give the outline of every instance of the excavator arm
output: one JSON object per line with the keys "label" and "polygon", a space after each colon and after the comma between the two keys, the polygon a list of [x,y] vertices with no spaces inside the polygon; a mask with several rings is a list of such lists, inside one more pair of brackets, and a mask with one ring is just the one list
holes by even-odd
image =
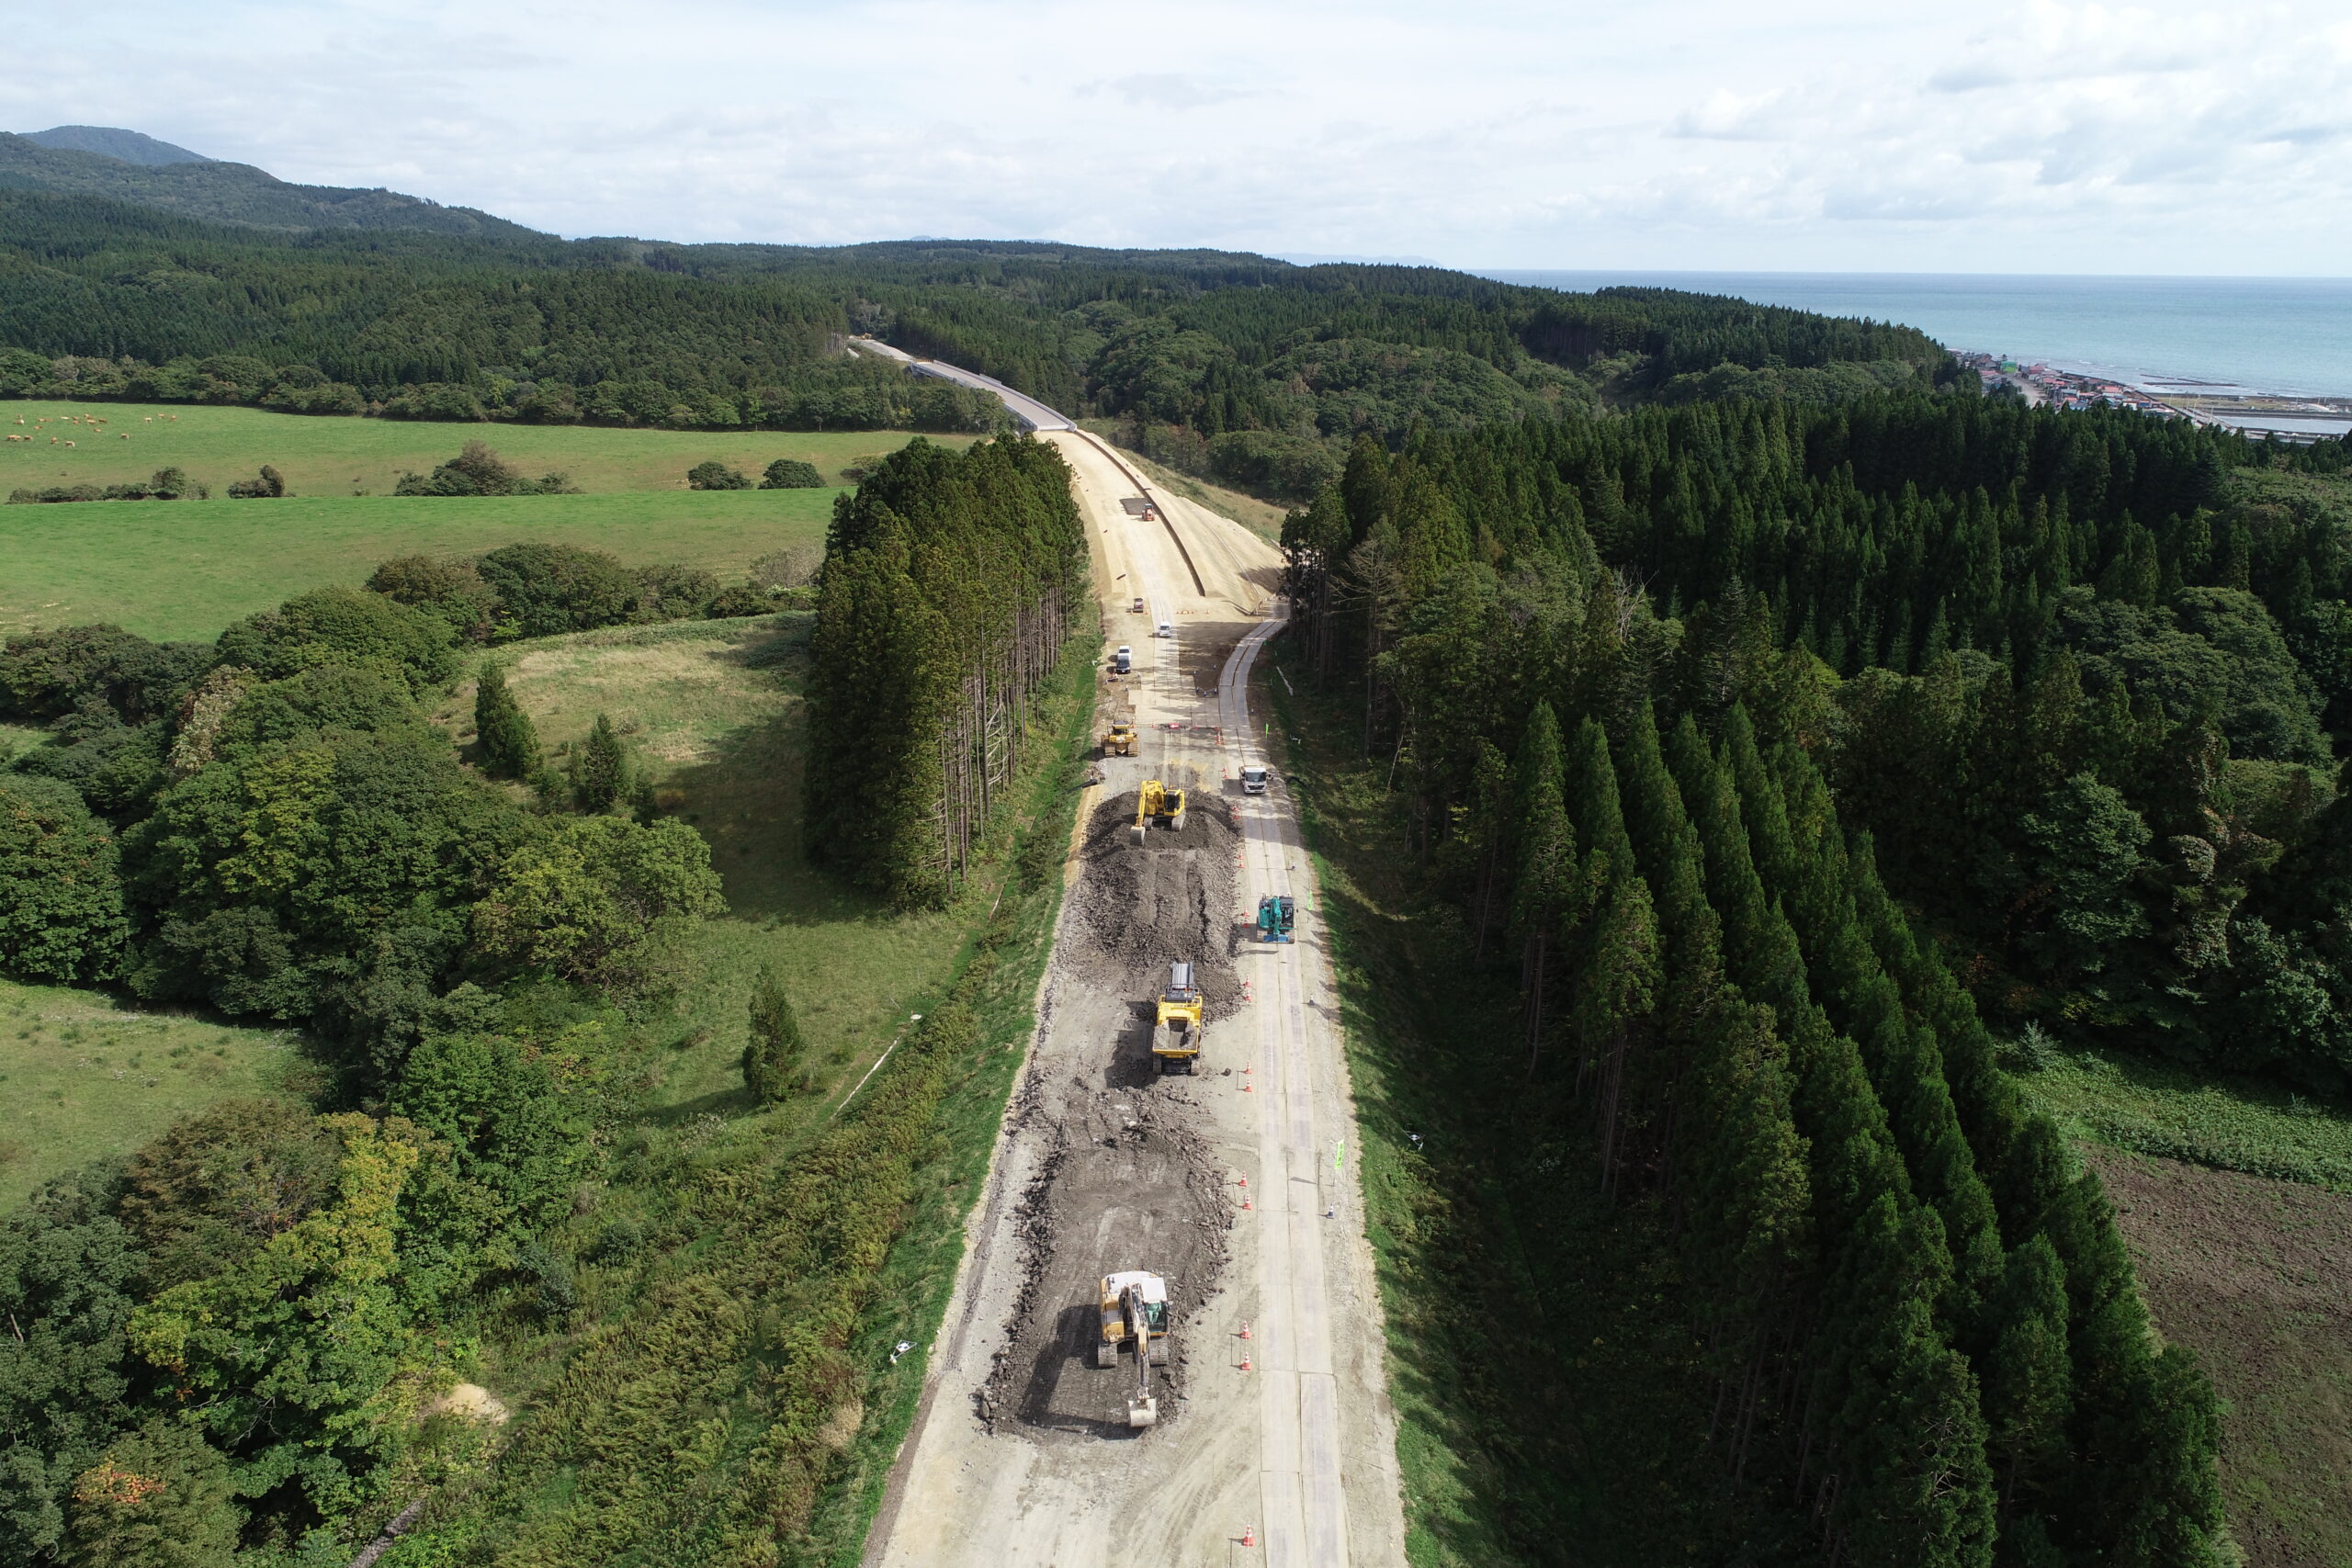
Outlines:
{"label": "excavator arm", "polygon": [[1151,1366],[1165,1363],[1164,1341],[1154,1341],[1147,1306],[1140,1288],[1132,1285],[1123,1292],[1122,1303],[1127,1335],[1135,1347],[1136,1380],[1134,1391],[1127,1400],[1128,1422],[1131,1428],[1148,1427],[1157,1423],[1157,1403],[1152,1392]]}

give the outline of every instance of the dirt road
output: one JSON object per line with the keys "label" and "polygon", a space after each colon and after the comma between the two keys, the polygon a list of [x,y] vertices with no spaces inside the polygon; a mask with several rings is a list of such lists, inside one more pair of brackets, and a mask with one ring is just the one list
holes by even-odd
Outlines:
{"label": "dirt road", "polygon": [[[1404,1538],[1377,1295],[1356,1184],[1353,1119],[1312,878],[1285,795],[1243,795],[1238,770],[1253,759],[1247,685],[1261,646],[1278,627],[1279,553],[1240,525],[1179,498],[1147,491],[1111,453],[1078,432],[1049,432],[1072,468],[1094,543],[1094,578],[1111,642],[1135,649],[1134,678],[1102,684],[1103,721],[1131,706],[1144,738],[1135,759],[1107,759],[1087,799],[1032,1054],[967,1236],[967,1257],[931,1364],[923,1407],[899,1457],[865,1560],[871,1565],[1217,1565],[1261,1560],[1289,1568],[1401,1564]],[[1160,1425],[1131,1435],[1123,1419],[1131,1364],[1098,1371],[1089,1359],[1097,1276],[1138,1267],[1170,1277],[1175,1354],[1159,1391]],[[1198,1075],[1163,1077],[1150,1066],[1148,1000],[1172,958],[1201,964],[1209,1013]],[[1146,777],[1193,784],[1186,827],[1132,844],[1135,790]],[[1250,930],[1260,896],[1297,898],[1296,942],[1261,945]]]}

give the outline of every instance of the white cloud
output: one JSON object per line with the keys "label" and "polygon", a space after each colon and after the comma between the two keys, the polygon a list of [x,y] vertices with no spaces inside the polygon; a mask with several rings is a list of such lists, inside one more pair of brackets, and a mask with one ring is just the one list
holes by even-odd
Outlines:
{"label": "white cloud", "polygon": [[1076,0],[678,0],[659,9],[605,0],[415,0],[394,13],[352,0],[218,0],[207,7],[123,0],[103,12],[16,25],[0,124],[119,123],[309,182],[391,186],[565,232],[825,243],[924,232],[1286,251],[1429,254],[1459,265],[1936,269],[1959,252],[1997,270],[2351,272],[2352,28],[2302,0],[2226,6],[2199,0],[2111,5],[2030,0],[1985,14],[1832,0],[1659,0],[1649,6],[1497,0],[1443,10],[1401,0],[1080,4]]}

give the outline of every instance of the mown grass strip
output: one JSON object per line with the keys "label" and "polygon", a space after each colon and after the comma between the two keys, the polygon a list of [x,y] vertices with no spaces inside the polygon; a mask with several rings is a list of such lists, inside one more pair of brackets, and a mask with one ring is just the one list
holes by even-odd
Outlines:
{"label": "mown grass strip", "polygon": [[1506,1525],[1514,1488],[1508,1429],[1512,1402],[1497,1375],[1512,1356],[1497,1320],[1524,1290],[1510,1200],[1479,1154],[1477,1097],[1462,1091],[1485,1077],[1482,1065],[1462,1055],[1456,1032],[1435,1026],[1426,1003],[1440,996],[1467,1035],[1497,1021],[1459,963],[1433,962],[1414,922],[1396,911],[1403,840],[1372,769],[1355,766],[1332,739],[1339,728],[1307,698],[1268,684],[1259,694],[1273,712],[1282,765],[1317,874],[1318,905],[1329,939],[1356,1113],[1368,1237],[1374,1250],[1386,1330],[1388,1382],[1396,1417],[1408,1560],[1417,1568],[1467,1568],[1523,1562]]}

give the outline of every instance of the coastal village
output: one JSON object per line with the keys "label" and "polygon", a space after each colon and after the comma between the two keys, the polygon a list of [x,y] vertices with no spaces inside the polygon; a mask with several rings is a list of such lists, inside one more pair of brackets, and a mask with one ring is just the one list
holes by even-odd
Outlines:
{"label": "coastal village", "polygon": [[1954,356],[1978,375],[1987,391],[2007,388],[2032,404],[2078,410],[2105,405],[2131,409],[2153,416],[2228,425],[2253,436],[2268,436],[2295,445],[2341,434],[2352,423],[2352,399],[2286,397],[2249,393],[2202,382],[2179,382],[2159,392],[2101,377],[2063,370],[2044,363],[2023,364],[1999,354],[1960,352]]}

